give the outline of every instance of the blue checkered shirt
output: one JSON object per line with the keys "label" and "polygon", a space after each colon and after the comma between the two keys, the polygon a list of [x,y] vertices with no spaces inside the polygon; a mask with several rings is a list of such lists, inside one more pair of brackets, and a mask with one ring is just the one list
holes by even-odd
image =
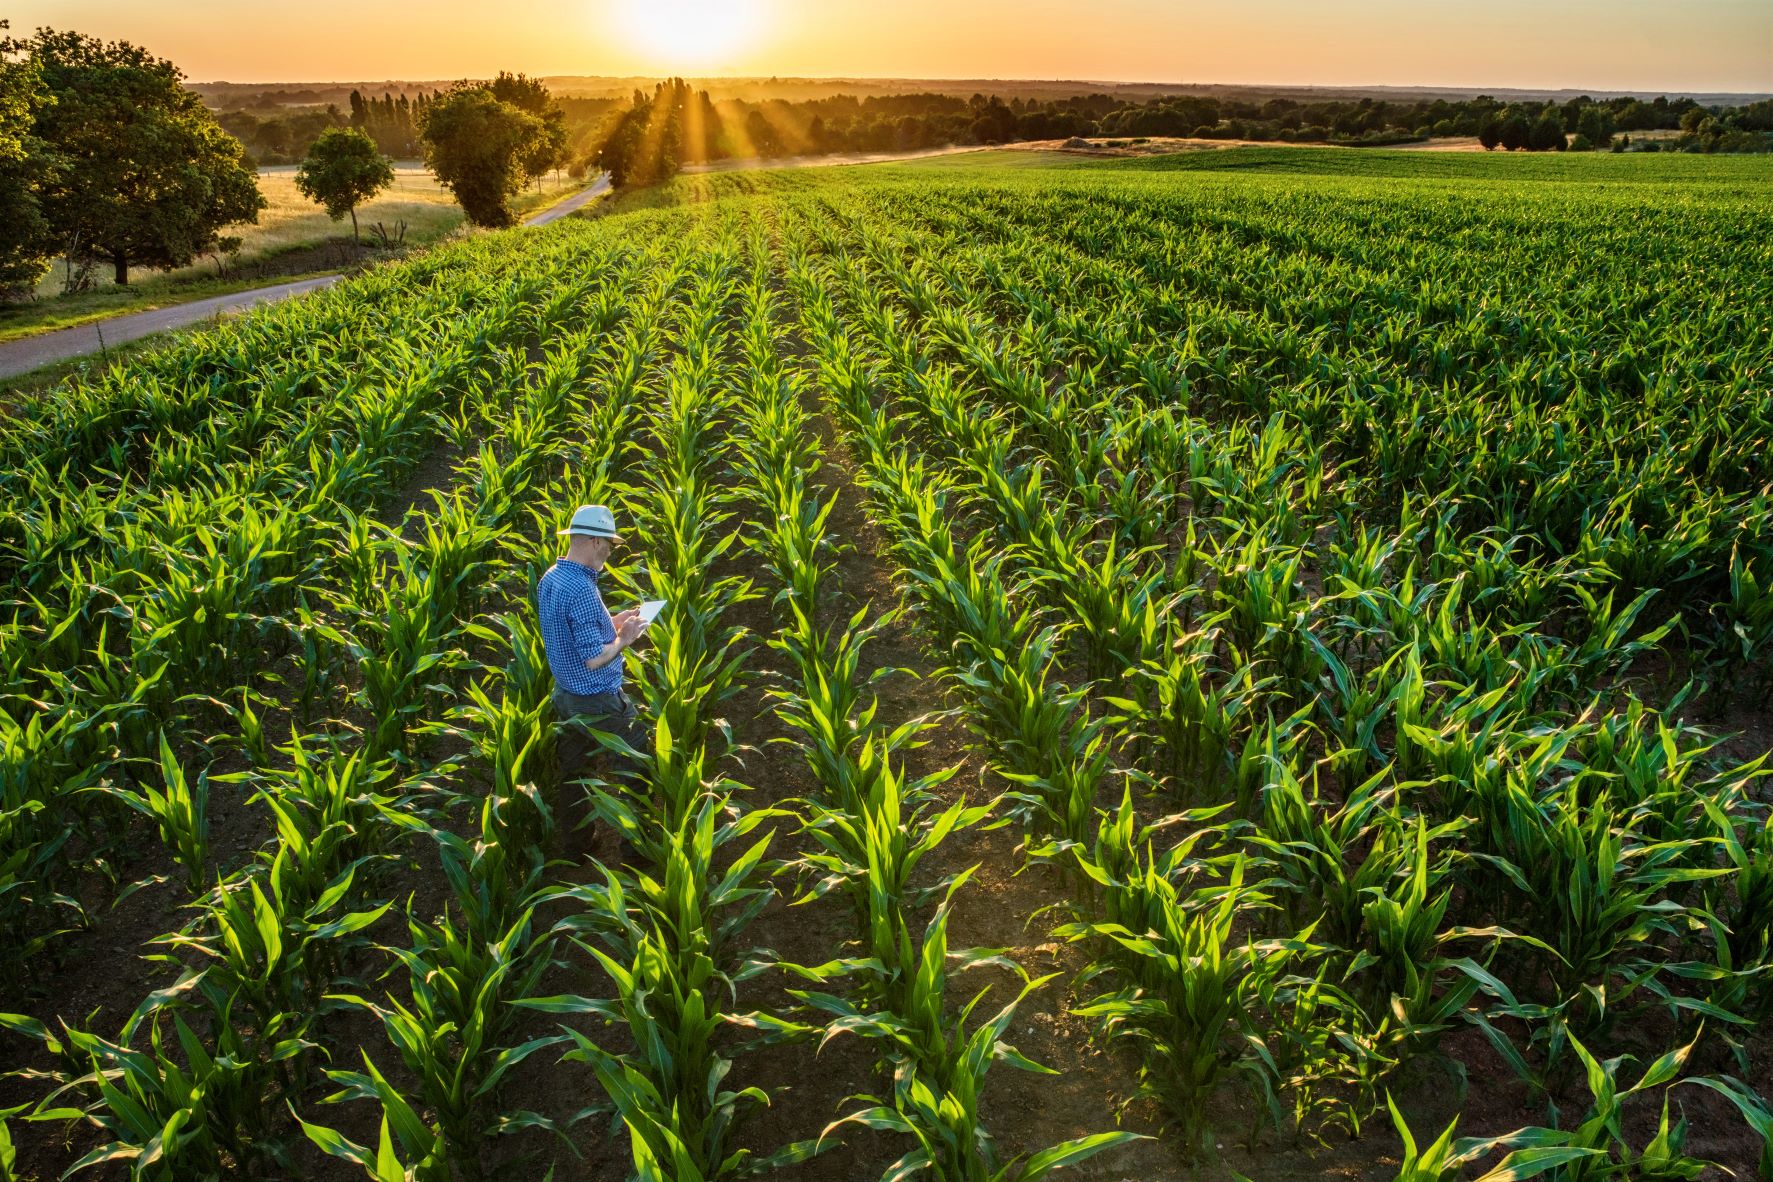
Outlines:
{"label": "blue checkered shirt", "polygon": [[624,654],[620,654],[598,669],[588,670],[585,663],[599,654],[615,637],[615,627],[598,589],[598,573],[583,565],[561,558],[544,573],[537,586],[537,606],[541,633],[548,662],[558,687],[575,695],[611,694],[621,689],[624,673]]}

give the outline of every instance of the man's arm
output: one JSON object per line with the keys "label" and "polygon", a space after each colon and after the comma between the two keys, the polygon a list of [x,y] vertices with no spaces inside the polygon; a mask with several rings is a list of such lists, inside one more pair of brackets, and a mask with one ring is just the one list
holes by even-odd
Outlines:
{"label": "man's arm", "polygon": [[599,653],[586,660],[585,667],[589,672],[602,668],[613,660],[636,640],[645,627],[637,609],[631,609],[611,618],[616,630],[615,638],[603,646]]}

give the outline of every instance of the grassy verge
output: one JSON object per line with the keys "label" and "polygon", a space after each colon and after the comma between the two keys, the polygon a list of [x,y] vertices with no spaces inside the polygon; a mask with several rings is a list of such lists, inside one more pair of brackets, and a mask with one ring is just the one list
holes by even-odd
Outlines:
{"label": "grassy verge", "polygon": [[266,286],[274,282],[287,282],[328,273],[329,268],[293,273],[277,278],[196,279],[182,282],[158,279],[121,287],[115,285],[0,310],[0,343],[15,340],[137,312],[153,310]]}

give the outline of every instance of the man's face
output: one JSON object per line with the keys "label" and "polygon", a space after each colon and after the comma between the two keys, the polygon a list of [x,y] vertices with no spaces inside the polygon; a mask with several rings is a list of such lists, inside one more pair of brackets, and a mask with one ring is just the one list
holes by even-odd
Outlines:
{"label": "man's face", "polygon": [[588,555],[593,566],[600,568],[605,565],[612,551],[612,544],[610,540],[605,538],[588,538],[588,544],[589,548]]}

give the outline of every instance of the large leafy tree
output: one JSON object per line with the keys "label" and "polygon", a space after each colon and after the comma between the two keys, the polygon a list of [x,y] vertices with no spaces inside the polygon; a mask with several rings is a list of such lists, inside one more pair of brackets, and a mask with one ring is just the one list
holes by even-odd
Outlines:
{"label": "large leafy tree", "polygon": [[427,163],[442,184],[451,189],[472,223],[490,227],[507,227],[516,221],[508,201],[527,181],[527,164],[546,131],[543,120],[497,97],[489,86],[482,84],[459,84],[427,106],[421,134]]}
{"label": "large leafy tree", "polygon": [[541,121],[541,130],[522,157],[521,163],[527,179],[537,180],[565,161],[568,139],[564,112],[547,88],[539,81],[520,73],[501,72],[489,85],[492,94],[500,100],[528,113]]}
{"label": "large leafy tree", "polygon": [[[54,249],[53,236],[39,201],[41,180],[54,174],[56,160],[48,148],[34,133],[38,111],[50,101],[34,63],[14,60],[15,42],[0,36],[0,297],[28,291],[45,272]],[[7,24],[0,20],[0,32]]]}
{"label": "large leafy tree", "polygon": [[179,267],[222,244],[221,228],[255,220],[265,204],[241,144],[221,128],[196,94],[185,89],[177,66],[127,42],[106,42],[78,33],[41,29],[24,45],[53,102],[38,109],[37,135],[52,146],[65,165],[45,187],[41,203],[51,226],[70,255],[111,262],[118,283],[127,283],[130,266]]}
{"label": "large leafy tree", "polygon": [[390,161],[380,153],[375,142],[365,133],[355,128],[333,128],[320,133],[297,172],[295,182],[299,191],[324,207],[334,222],[349,214],[352,221],[354,241],[358,240],[357,207],[393,183],[394,173]]}

